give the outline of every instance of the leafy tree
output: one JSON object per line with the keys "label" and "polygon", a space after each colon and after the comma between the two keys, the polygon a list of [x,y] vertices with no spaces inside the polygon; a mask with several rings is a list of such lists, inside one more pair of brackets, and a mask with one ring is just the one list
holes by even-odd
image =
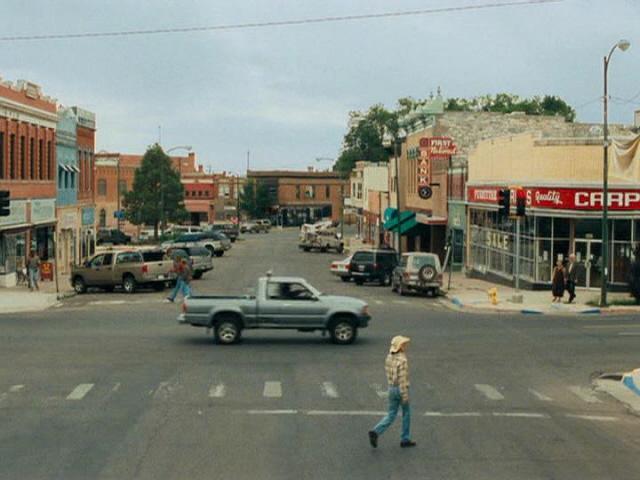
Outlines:
{"label": "leafy tree", "polygon": [[246,213],[250,218],[261,218],[266,216],[269,212],[273,204],[273,200],[270,194],[268,185],[263,182],[256,182],[251,179],[245,186],[240,196],[240,209]]}
{"label": "leafy tree", "polygon": [[123,203],[127,220],[136,225],[146,224],[154,226],[154,238],[158,239],[158,227],[161,221],[179,222],[185,220],[188,215],[184,207],[184,191],[179,174],[173,167],[170,158],[165,154],[160,145],[155,144],[148,148],[143,157],[140,167],[135,171],[132,189],[125,194]]}

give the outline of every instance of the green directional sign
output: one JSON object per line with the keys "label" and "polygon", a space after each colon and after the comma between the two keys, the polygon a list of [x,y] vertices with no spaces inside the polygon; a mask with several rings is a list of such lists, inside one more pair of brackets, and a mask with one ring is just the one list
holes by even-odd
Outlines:
{"label": "green directional sign", "polygon": [[385,213],[385,219],[384,228],[385,230],[397,232],[399,227],[400,234],[404,234],[412,228],[417,225],[416,215],[415,212],[409,211],[404,211],[400,212],[399,220],[398,217],[397,210],[390,208]]}

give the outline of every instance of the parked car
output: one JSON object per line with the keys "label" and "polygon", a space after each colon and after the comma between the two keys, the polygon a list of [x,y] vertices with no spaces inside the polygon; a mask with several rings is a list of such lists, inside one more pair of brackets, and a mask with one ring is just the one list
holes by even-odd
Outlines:
{"label": "parked car", "polygon": [[261,229],[261,226],[254,222],[243,222],[240,226],[240,232],[243,233],[260,233]]}
{"label": "parked car", "polygon": [[361,250],[354,253],[349,266],[350,273],[357,285],[361,285],[365,282],[378,282],[382,285],[386,286],[391,284],[392,276],[394,270],[398,263],[397,252],[391,249],[387,249],[373,248],[375,249]]}
{"label": "parked car", "polygon": [[344,252],[344,243],[340,234],[336,232],[335,228],[331,228],[329,229],[305,232],[301,231],[299,239],[299,248],[307,252],[314,250],[318,250],[322,252],[326,252],[330,250],[334,250],[339,253]]}
{"label": "parked car", "polygon": [[178,323],[200,327],[213,328],[216,341],[223,344],[232,344],[239,340],[244,329],[293,329],[305,332],[320,330],[329,332],[332,341],[338,344],[350,344],[356,339],[359,328],[367,327],[370,317],[367,304],[361,300],[350,297],[324,295],[300,277],[277,277],[267,276],[259,279],[255,296],[202,296],[196,295],[188,297],[183,304],[183,313],[178,316]]}
{"label": "parked car", "polygon": [[231,242],[235,242],[239,234],[239,226],[235,224],[229,223],[218,223],[209,225],[209,229],[215,231],[220,231],[226,235],[230,240]]}
{"label": "parked car", "polygon": [[260,226],[261,226],[264,233],[268,233],[273,225],[269,219],[257,219],[255,223]]}
{"label": "parked car", "polygon": [[351,262],[352,256],[350,256],[342,260],[334,261],[331,263],[330,270],[332,274],[337,276],[343,281],[348,283],[351,279],[351,274],[349,270],[349,266]]}
{"label": "parked car", "polygon": [[439,292],[442,286],[443,274],[439,256],[432,253],[415,252],[403,254],[400,264],[394,269],[392,281],[392,290],[398,292],[401,296],[410,291],[422,293],[428,293],[435,297]]}
{"label": "parked car", "polygon": [[213,265],[212,256],[209,250],[204,247],[199,247],[191,247],[171,248],[167,250],[167,254],[174,260],[179,257],[188,259],[192,269],[194,279],[199,279],[207,272],[213,270],[214,266]]}
{"label": "parked car", "polygon": [[127,244],[131,242],[131,236],[127,235],[123,232],[119,230],[115,229],[107,230],[109,229],[101,229],[97,231],[96,240],[97,245],[107,244],[118,245]]}
{"label": "parked car", "polygon": [[173,236],[177,237],[182,235],[187,234],[199,233],[203,231],[202,227],[195,225],[173,225],[164,231],[165,235]]}
{"label": "parked car", "polygon": [[210,239],[220,242],[223,250],[226,251],[232,248],[231,240],[224,232],[212,230],[210,230],[202,233],[203,238]]}
{"label": "parked car", "polygon": [[72,286],[78,294],[85,293],[88,287],[98,287],[111,292],[115,287],[120,286],[128,293],[134,293],[140,286],[149,286],[159,291],[163,290],[167,282],[173,279],[171,271],[174,262],[160,250],[147,250],[143,251],[131,249],[127,250],[115,250],[98,253],[82,265],[73,267],[70,278]]}
{"label": "parked car", "polygon": [[221,240],[202,232],[199,233],[187,234],[179,236],[175,240],[163,242],[160,246],[165,249],[174,248],[193,247],[197,246],[207,248],[211,253],[211,254],[219,257],[223,255],[227,249]]}

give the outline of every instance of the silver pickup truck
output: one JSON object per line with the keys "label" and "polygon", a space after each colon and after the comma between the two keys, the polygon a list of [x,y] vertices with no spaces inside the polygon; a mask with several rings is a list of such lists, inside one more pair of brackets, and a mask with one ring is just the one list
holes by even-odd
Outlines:
{"label": "silver pickup truck", "polygon": [[367,327],[370,317],[367,304],[361,300],[350,297],[324,295],[303,279],[296,277],[278,277],[268,276],[258,279],[256,296],[190,296],[185,301],[177,322],[198,327],[213,328],[216,341],[222,344],[231,344],[239,341],[243,329],[293,329],[305,332],[320,330],[324,332],[328,331],[333,342],[339,344],[350,344],[354,342],[359,328]]}

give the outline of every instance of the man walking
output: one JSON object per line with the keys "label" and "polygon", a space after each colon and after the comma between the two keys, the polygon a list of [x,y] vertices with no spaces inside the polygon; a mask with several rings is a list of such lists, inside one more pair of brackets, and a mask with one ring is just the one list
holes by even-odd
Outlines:
{"label": "man walking", "polygon": [[180,291],[184,297],[185,298],[191,295],[190,283],[192,276],[192,270],[188,261],[181,257],[177,257],[176,262],[175,260],[173,270],[176,274],[176,284],[173,290],[165,301],[168,302],[173,302]]}
{"label": "man walking", "polygon": [[569,255],[569,264],[566,270],[566,288],[569,294],[568,304],[571,304],[576,297],[575,292],[576,285],[577,281],[578,270],[578,266],[576,262],[576,257],[573,253]]}
{"label": "man walking", "polygon": [[27,264],[29,285],[30,290],[33,291],[33,289],[39,290],[38,280],[41,261],[37,253],[31,250],[29,256]]}
{"label": "man walking", "polygon": [[408,361],[406,356],[406,352],[410,338],[402,336],[396,336],[392,338],[390,350],[385,361],[385,369],[389,387],[388,392],[388,397],[389,405],[387,414],[369,433],[370,445],[376,449],[379,435],[385,432],[394,421],[401,406],[402,409],[402,429],[400,446],[404,448],[417,446],[415,442],[411,441],[410,432],[410,421],[411,411],[409,401],[409,382]]}

